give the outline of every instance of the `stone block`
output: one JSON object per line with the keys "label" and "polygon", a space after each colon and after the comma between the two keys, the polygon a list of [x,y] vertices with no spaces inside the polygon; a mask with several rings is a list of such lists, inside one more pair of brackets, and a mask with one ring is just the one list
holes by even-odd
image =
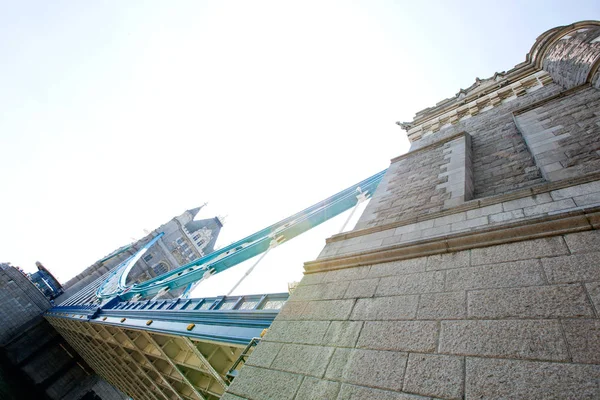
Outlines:
{"label": "stone block", "polygon": [[565,241],[571,253],[580,253],[595,252],[600,251],[600,231],[596,230],[581,232],[569,234],[564,236]]}
{"label": "stone block", "polygon": [[274,369],[318,377],[322,377],[327,367],[330,358],[334,351],[333,347],[316,346],[296,344],[284,344],[275,358],[271,366]]}
{"label": "stone block", "polygon": [[559,200],[576,197],[589,194],[594,193],[600,192],[600,181],[596,181],[578,185],[569,187],[549,192],[554,200]]}
{"label": "stone block", "polygon": [[495,204],[488,206],[482,207],[475,209],[466,211],[466,215],[467,219],[472,219],[480,217],[499,213],[503,211],[502,203],[497,203],[499,204]]}
{"label": "stone block", "polygon": [[343,298],[345,292],[349,285],[348,281],[324,283],[313,285],[299,286],[295,289],[288,301],[324,300],[337,299]]}
{"label": "stone block", "polygon": [[394,236],[395,232],[395,229],[386,229],[388,230],[381,231],[358,237],[359,241],[359,242],[363,243],[364,242],[371,242],[376,240],[383,239],[393,236]]}
{"label": "stone block", "polygon": [[322,345],[337,347],[353,347],[355,346],[362,328],[363,322],[357,321],[332,321],[322,341]]}
{"label": "stone block", "polygon": [[221,398],[221,400],[248,400],[245,398],[234,395],[230,393],[225,393]]}
{"label": "stone block", "polygon": [[[336,400],[365,400],[369,399],[378,400],[429,400],[429,398],[399,392],[395,392],[367,387],[347,384],[343,384]],[[320,398],[317,400],[330,400],[325,398]]]}
{"label": "stone block", "polygon": [[[319,254],[317,258],[318,259],[326,258],[334,256],[341,247],[341,242],[334,242],[326,244]],[[307,281],[306,285],[307,284],[320,283],[326,273],[322,272],[320,277],[314,281]],[[305,276],[310,276],[314,274],[305,274]],[[304,279],[300,282],[303,283]]]}
{"label": "stone block", "polygon": [[446,225],[440,226],[427,229],[421,231],[421,236],[424,238],[428,238],[447,234],[451,232],[451,226],[452,225],[448,224]]}
{"label": "stone block", "polygon": [[246,364],[255,366],[268,368],[271,364],[277,355],[283,345],[284,344],[262,341],[256,348],[247,361]]}
{"label": "stone block", "polygon": [[304,400],[327,399],[336,399],[340,388],[340,383],[338,382],[324,380],[311,377],[306,377],[301,385],[298,393],[295,398],[295,400]]}
{"label": "stone block", "polygon": [[402,389],[403,380],[407,358],[407,354],[401,352],[337,348],[327,369],[325,377],[327,379],[358,385],[368,383],[371,387],[394,390],[398,391]]}
{"label": "stone block", "polygon": [[369,272],[370,266],[360,266],[362,267],[347,268],[339,270],[331,271],[327,272],[322,282],[335,282],[335,283],[348,280],[355,280],[362,279],[366,278]]}
{"label": "stone block", "polygon": [[351,245],[347,245],[340,247],[336,254],[344,254],[360,252],[381,247],[382,243],[383,243],[383,239],[382,239]]}
{"label": "stone block", "polygon": [[600,203],[600,192],[596,192],[598,193],[593,193],[585,195],[574,197],[573,199],[577,206],[582,206],[595,205]]}
{"label": "stone block", "polygon": [[434,321],[369,321],[365,322],[357,343],[357,348],[365,348],[379,350],[411,351],[422,352],[431,352],[435,350],[438,333],[438,323]]}
{"label": "stone block", "polygon": [[414,319],[416,315],[418,300],[418,296],[413,295],[402,296],[380,297],[365,299],[358,299],[351,316],[351,320],[395,320]]}
{"label": "stone block", "polygon": [[451,193],[453,197],[449,199],[444,201],[444,208],[447,209],[458,206],[464,203],[466,195],[464,193],[464,188],[460,188],[456,186],[452,186],[454,187],[447,188],[451,190],[446,190]]}
{"label": "stone block", "polygon": [[595,307],[597,314],[600,314],[600,282],[593,282],[589,283],[586,283],[585,286],[588,293]]}
{"label": "stone block", "polygon": [[[382,246],[385,247],[395,245],[400,243],[404,243],[406,240],[402,237],[405,235],[395,235],[397,236],[390,237],[383,240]],[[417,232],[420,236],[421,231],[417,231],[416,234]]]}
{"label": "stone block", "polygon": [[371,271],[370,269],[368,277],[378,277],[398,275],[402,275],[410,273],[423,272],[425,271],[426,259],[425,257],[411,259],[379,264],[371,266]]}
{"label": "stone block", "polygon": [[511,287],[541,285],[545,283],[539,259],[495,264],[489,264],[482,266],[452,270],[446,271],[446,277],[445,290],[450,291],[479,289],[490,288]]}
{"label": "stone block", "polygon": [[278,320],[299,320],[304,318],[304,311],[306,307],[307,302],[286,302],[280,311],[277,317]]}
{"label": "stone block", "polygon": [[491,215],[488,217],[491,224],[492,223],[497,223],[510,221],[525,217],[523,210],[524,209],[515,209],[517,210],[513,210],[496,214]]}
{"label": "stone block", "polygon": [[568,249],[562,238],[563,237],[552,237],[512,243],[476,249],[471,250],[471,265],[475,266],[478,265],[530,259],[532,258],[549,257],[568,254]]}
{"label": "stone block", "polygon": [[568,283],[582,281],[589,281],[600,280],[600,252],[588,253],[542,259],[542,263],[547,276],[550,283]]}
{"label": "stone block", "polygon": [[406,373],[403,387],[403,391],[428,396],[433,396],[446,399],[463,399],[464,375],[464,358],[453,356],[425,354],[417,354],[411,353],[408,360]]}
{"label": "stone block", "polygon": [[417,319],[457,319],[466,317],[466,292],[462,291],[458,292],[422,294],[420,297],[417,315]]}
{"label": "stone block", "polygon": [[489,217],[485,216],[480,217],[463,221],[454,223],[451,224],[451,232],[455,232],[473,228],[483,226],[488,224],[488,218]]}
{"label": "stone block", "polygon": [[439,352],[448,354],[531,359],[535,360],[568,361],[569,357],[566,344],[563,338],[559,321],[553,320],[520,320],[494,321],[442,321],[439,343]]}
{"label": "stone block", "polygon": [[303,376],[279,371],[265,369],[246,365],[240,372],[240,374],[232,383],[229,387],[228,392],[239,396],[264,400],[280,400],[293,399],[302,381]]}
{"label": "stone block", "polygon": [[548,173],[560,170],[564,168],[560,162],[553,162],[555,163],[546,164],[542,166],[541,165],[541,170],[546,173]]}
{"label": "stone block", "polygon": [[397,237],[390,238],[386,239],[385,240],[383,244],[385,245],[390,244],[389,241],[390,239],[394,239],[394,243],[400,243],[405,242],[414,241],[421,238],[423,233],[423,231],[413,231],[415,232],[406,233],[401,235],[401,237],[400,241],[395,240]]}
{"label": "stone block", "polygon": [[301,280],[300,285],[310,285],[314,284],[321,283],[324,278],[326,274],[325,272],[319,272],[321,273],[317,273],[305,274]]}
{"label": "stone block", "polygon": [[313,301],[307,302],[301,319],[308,320],[347,320],[353,308],[355,300],[349,300],[335,300]]}
{"label": "stone block", "polygon": [[462,212],[454,214],[453,214],[442,217],[441,217],[434,219],[434,226],[436,227],[450,224],[466,220],[466,212]]}
{"label": "stone block", "polygon": [[377,289],[376,294],[378,296],[389,296],[398,295],[417,294],[442,291],[444,279],[444,271],[430,271],[432,272],[427,272],[411,274],[395,277],[391,277],[381,280]]}
{"label": "stone block", "polygon": [[462,268],[470,266],[470,250],[444,254],[434,255],[427,257],[427,262],[426,267],[427,271],[460,268]]}
{"label": "stone block", "polygon": [[568,346],[574,362],[581,363],[600,364],[600,319],[580,320],[566,319],[562,321]]}
{"label": "stone block", "polygon": [[344,294],[344,298],[366,298],[374,296],[377,287],[379,282],[379,278],[372,279],[366,279],[354,281],[350,281],[348,288]]}
{"label": "stone block", "polygon": [[578,284],[566,285],[536,286],[519,288],[499,289],[491,289],[468,292],[467,297],[467,310],[469,318],[554,318],[593,317],[593,311],[582,286]]}
{"label": "stone block", "polygon": [[534,216],[542,214],[570,209],[576,207],[576,205],[572,199],[565,199],[563,200],[546,203],[539,205],[528,207],[523,208],[525,216]]}
{"label": "stone block", "polygon": [[502,203],[504,211],[509,211],[517,209],[520,209],[546,203],[554,201],[548,192],[526,197],[505,202]]}
{"label": "stone block", "polygon": [[329,327],[330,323],[329,321],[296,321],[276,320],[269,329],[267,334],[264,339],[270,342],[282,342],[308,344],[321,344],[323,338]]}
{"label": "stone block", "polygon": [[395,236],[421,230],[426,229],[433,227],[435,221],[431,220],[427,220],[425,221],[420,222],[413,224],[409,224],[396,228],[394,235]]}
{"label": "stone block", "polygon": [[466,364],[465,398],[471,399],[595,399],[600,398],[600,366],[594,365],[509,360],[467,357]]}

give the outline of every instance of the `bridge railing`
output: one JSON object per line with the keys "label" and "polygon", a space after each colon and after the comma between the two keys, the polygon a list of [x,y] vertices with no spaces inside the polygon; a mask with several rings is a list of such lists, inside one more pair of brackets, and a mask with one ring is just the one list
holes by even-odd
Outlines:
{"label": "bridge railing", "polygon": [[287,293],[238,296],[224,296],[204,298],[136,301],[122,301],[116,298],[102,305],[80,305],[56,306],[45,313],[48,317],[63,318],[87,322],[117,326],[127,329],[144,330],[240,345],[246,345],[255,337],[259,336],[264,329],[268,329],[289,296]]}

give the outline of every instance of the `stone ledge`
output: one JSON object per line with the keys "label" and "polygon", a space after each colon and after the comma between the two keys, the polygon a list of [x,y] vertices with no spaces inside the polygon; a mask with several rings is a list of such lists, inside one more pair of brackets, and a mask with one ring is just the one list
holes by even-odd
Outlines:
{"label": "stone ledge", "polygon": [[552,182],[548,182],[528,188],[515,191],[504,194],[468,201],[461,205],[438,212],[405,219],[395,222],[387,224],[343,233],[334,235],[326,239],[327,244],[392,229],[419,222],[430,220],[464,211],[475,210],[482,207],[497,204],[508,201],[548,192],[595,181],[600,180],[600,172],[596,172],[577,178],[568,179]]}
{"label": "stone ledge", "polygon": [[591,87],[590,83],[584,83],[584,84],[562,91],[554,95],[549,96],[541,100],[528,105],[522,108],[516,110],[512,112],[513,116],[516,116],[532,110],[537,108],[543,105],[558,99],[570,96],[572,94],[583,89]]}
{"label": "stone ledge", "polygon": [[600,206],[583,210],[579,210],[556,215],[549,215],[505,225],[489,227],[475,232],[461,233],[429,239],[402,245],[384,247],[376,250],[357,253],[336,257],[330,257],[304,263],[305,274],[335,270],[407,259],[438,254],[457,252],[463,250],[485,247],[570,233],[596,229],[600,226]]}

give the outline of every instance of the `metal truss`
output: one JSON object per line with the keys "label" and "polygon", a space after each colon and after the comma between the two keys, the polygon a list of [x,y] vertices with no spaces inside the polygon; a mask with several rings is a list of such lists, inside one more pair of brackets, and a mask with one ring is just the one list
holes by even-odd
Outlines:
{"label": "metal truss", "polygon": [[93,305],[78,305],[54,307],[46,313],[46,318],[93,369],[109,382],[136,400],[170,400],[174,399],[197,400],[211,400],[219,398],[227,388],[229,383],[227,375],[243,354],[247,358],[247,345],[269,327],[288,297],[287,293],[278,294],[190,299],[175,299],[152,301],[121,301],[117,298],[101,306]]}
{"label": "metal truss", "polygon": [[76,318],[64,318],[48,316],[49,321],[96,372],[109,382],[134,399],[147,400],[171,400],[175,399],[194,400],[212,400],[220,398],[227,388],[226,375],[246,346],[200,341],[187,337],[170,335],[98,323]]}

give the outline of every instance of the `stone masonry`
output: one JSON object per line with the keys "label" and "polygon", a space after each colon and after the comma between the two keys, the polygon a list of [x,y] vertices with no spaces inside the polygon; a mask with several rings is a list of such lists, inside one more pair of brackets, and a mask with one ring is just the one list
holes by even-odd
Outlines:
{"label": "stone masonry", "polygon": [[354,230],[331,237],[317,260],[305,263],[305,276],[223,398],[227,400],[304,399],[381,399],[385,400],[436,399],[600,399],[600,231],[600,89],[600,21],[586,21],[552,29],[539,37],[524,62],[507,72],[498,73],[417,114],[413,122],[401,124],[412,143],[410,152],[394,160]]}
{"label": "stone masonry", "polygon": [[[8,365],[14,375],[18,376],[28,386],[18,388],[20,392],[14,394],[15,398],[30,398],[55,400],[64,399],[72,400],[83,399],[124,400],[125,396],[100,378],[41,315],[45,311],[51,307],[50,302],[24,274],[8,264],[0,263],[0,363]],[[0,381],[5,378],[0,375]],[[1,392],[0,398],[4,398]]]}

